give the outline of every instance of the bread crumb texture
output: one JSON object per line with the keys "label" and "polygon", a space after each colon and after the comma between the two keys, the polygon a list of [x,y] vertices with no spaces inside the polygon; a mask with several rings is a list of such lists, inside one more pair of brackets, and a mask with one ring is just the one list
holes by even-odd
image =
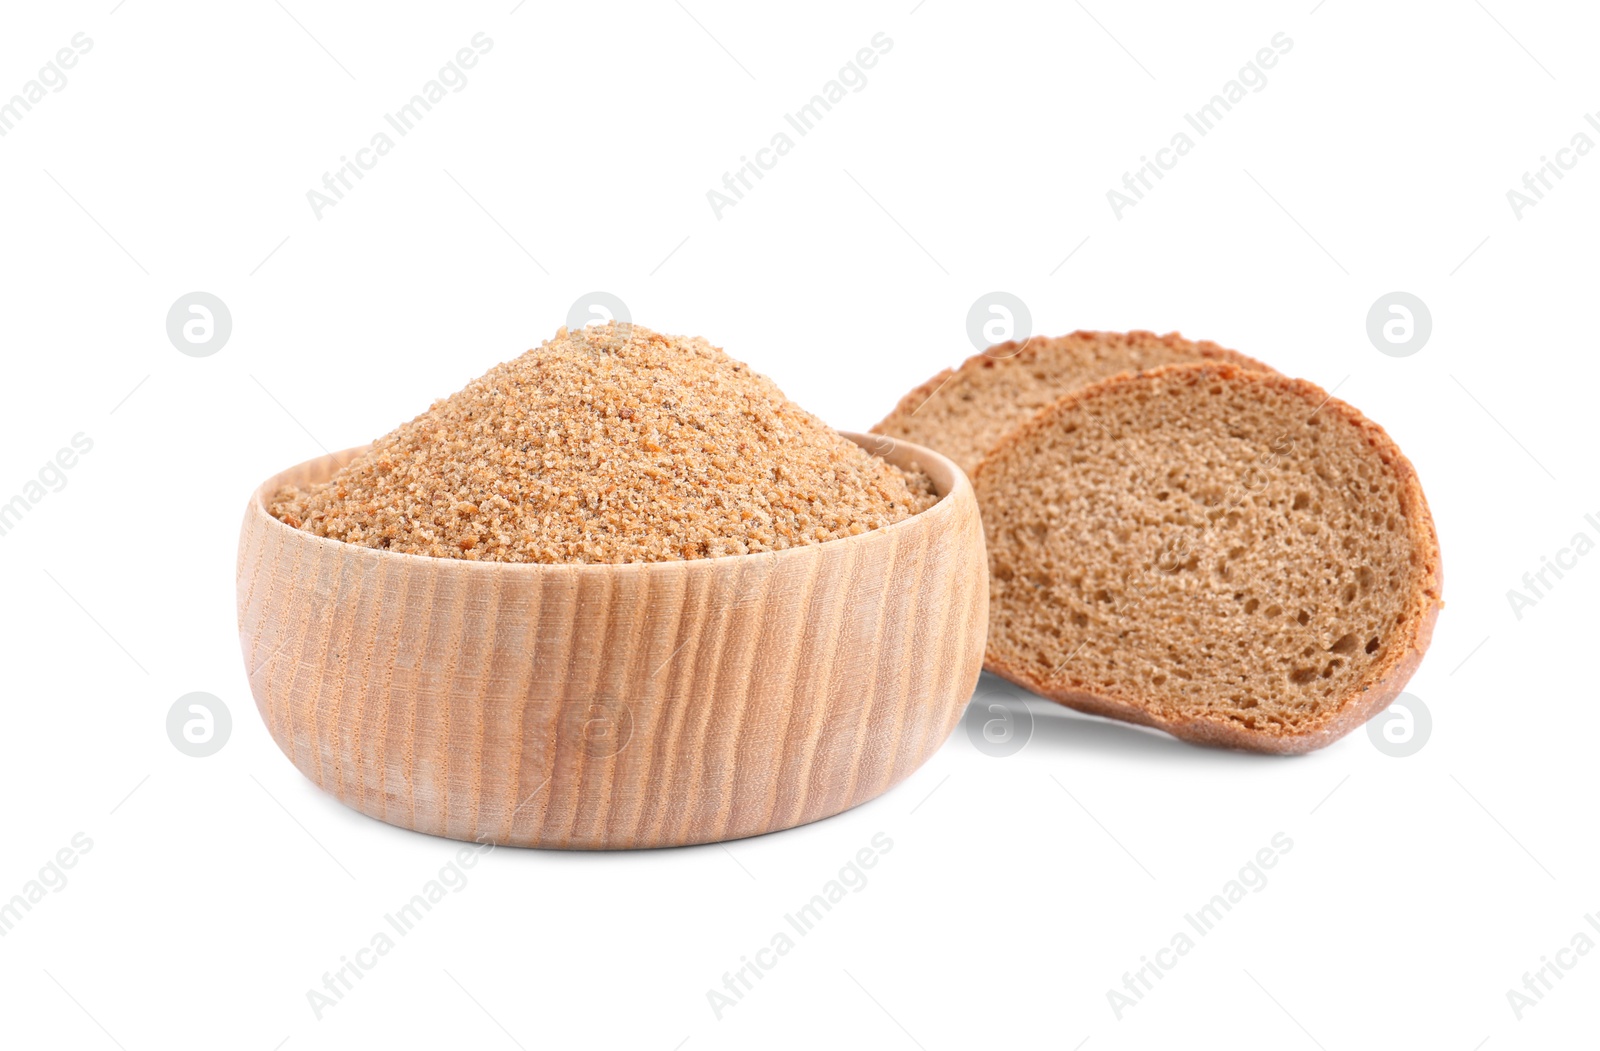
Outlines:
{"label": "bread crumb texture", "polygon": [[1217,722],[1271,739],[1320,730],[1425,645],[1440,592],[1437,538],[1414,470],[1382,429],[1310,383],[1218,365],[1173,365],[1108,380],[1068,396],[1013,435],[981,464],[975,477],[991,562],[990,666],[1059,699],[1165,726]]}
{"label": "bread crumb texture", "polygon": [[574,331],[563,328],[541,346],[497,367],[385,436],[327,481],[305,489],[286,487],[268,499],[270,513],[292,527],[352,544],[416,555],[518,563],[618,563],[681,560],[773,551],[852,536],[891,525],[932,506],[938,499],[926,475],[901,470],[869,454],[787,399],[773,382],[699,338],[674,337],[615,322]]}

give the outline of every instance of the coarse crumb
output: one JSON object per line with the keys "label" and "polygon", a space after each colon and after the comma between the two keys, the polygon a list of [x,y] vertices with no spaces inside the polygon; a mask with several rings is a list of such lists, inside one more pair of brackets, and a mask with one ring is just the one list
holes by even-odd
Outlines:
{"label": "coarse crumb", "polygon": [[288,525],[352,544],[412,554],[501,562],[616,563],[693,559],[778,550],[855,535],[904,520],[938,501],[929,480],[875,458],[787,399],[774,383],[700,338],[673,337],[615,322],[574,331],[563,328],[545,344],[495,368],[387,435],[327,481],[305,489],[286,487],[271,497],[269,511]]}

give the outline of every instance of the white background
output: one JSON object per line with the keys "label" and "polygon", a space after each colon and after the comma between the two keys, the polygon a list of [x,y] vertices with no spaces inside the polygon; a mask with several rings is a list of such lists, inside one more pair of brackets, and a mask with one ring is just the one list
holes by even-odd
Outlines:
{"label": "white background", "polygon": [[[1598,554],[1586,557],[1518,620],[1505,594],[1600,513],[1595,457],[1597,156],[1584,157],[1540,204],[1516,217],[1505,195],[1600,111],[1595,12],[1575,3],[1445,2],[958,4],[950,0],[783,6],[664,0],[622,5],[187,3],[10,6],[0,38],[0,98],[17,90],[79,31],[93,48],[0,142],[4,375],[0,500],[10,499],[79,431],[95,446],[0,544],[5,819],[0,899],[16,893],[78,832],[94,846],[0,942],[0,1018],[7,1046],[301,1048],[461,1044],[477,1047],[1306,1047],[1536,1048],[1594,1043],[1600,953],[1588,955],[1519,1021],[1505,995],[1600,912],[1594,778]],[[276,749],[255,713],[236,644],[233,578],[238,519],[252,488],[280,468],[370,439],[553,332],[591,289],[615,292],[648,327],[709,337],[836,426],[864,430],[914,384],[971,353],[964,317],[979,294],[1004,288],[1030,304],[1037,333],[1141,327],[1213,339],[1332,389],[1390,429],[1422,474],[1442,538],[1447,602],[1428,658],[1408,688],[1433,713],[1432,737],[1409,759],[1383,755],[1363,732],[1298,760],[1206,751],[1032,700],[1033,738],[1013,757],[983,755],[960,728],[922,770],[883,798],[820,824],[725,846],[610,855],[499,850],[319,1022],[305,997],[453,856],[457,845],[369,821],[315,790]],[[305,196],[479,31],[494,42],[469,79],[319,220]],[[1105,194],[1281,31],[1293,50],[1139,205],[1115,218]],[[719,1021],[706,996],[879,831],[895,845],[854,892]],[[881,31],[893,49],[739,204],[716,218],[705,194]],[[1294,842],[1269,877],[1120,1021],[1106,997],[1280,831]],[[190,690],[217,694],[233,713],[232,739],[212,758],[185,757],[166,738],[167,709]],[[164,332],[168,307],[197,288],[229,304],[234,333],[214,357],[181,356]],[[1379,354],[1364,332],[1369,305],[1398,288],[1432,308],[1432,339],[1406,359]]]}

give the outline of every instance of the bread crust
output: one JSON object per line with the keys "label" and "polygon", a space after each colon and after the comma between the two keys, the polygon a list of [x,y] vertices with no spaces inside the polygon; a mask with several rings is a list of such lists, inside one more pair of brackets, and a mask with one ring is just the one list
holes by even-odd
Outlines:
{"label": "bread crust", "polygon": [[1190,383],[1233,380],[1254,372],[1254,379],[1308,401],[1314,414],[1325,412],[1341,418],[1357,428],[1396,477],[1411,541],[1423,562],[1421,577],[1408,600],[1404,644],[1391,644],[1348,693],[1341,697],[1321,722],[1294,733],[1253,730],[1225,717],[1173,717],[1134,697],[1104,696],[1058,687],[997,655],[992,642],[986,651],[985,668],[1041,696],[1083,712],[1156,728],[1196,744],[1278,754],[1302,754],[1327,746],[1363,724],[1390,705],[1419,666],[1431,640],[1438,614],[1443,605],[1441,557],[1436,528],[1415,468],[1384,429],[1354,408],[1311,382],[1225,363],[1173,364],[1139,373],[1124,373],[1069,393],[1013,431],[978,466],[972,477],[981,499],[987,466],[1011,449],[1020,449],[1032,435],[1051,426],[1062,411],[1120,385],[1156,377],[1186,373]]}
{"label": "bread crust", "polygon": [[1034,360],[1041,354],[1058,350],[1071,343],[1095,343],[1116,339],[1145,343],[1156,343],[1209,360],[1235,365],[1253,371],[1273,373],[1277,370],[1248,356],[1210,341],[1190,341],[1174,331],[1161,336],[1146,330],[1134,330],[1124,333],[1089,330],[1077,330],[1069,334],[1055,338],[1033,337],[1023,341],[1007,341],[967,358],[957,367],[944,369],[903,396],[892,411],[869,430],[875,434],[891,434],[890,427],[916,413],[943,387],[954,378],[987,367],[1016,367]]}

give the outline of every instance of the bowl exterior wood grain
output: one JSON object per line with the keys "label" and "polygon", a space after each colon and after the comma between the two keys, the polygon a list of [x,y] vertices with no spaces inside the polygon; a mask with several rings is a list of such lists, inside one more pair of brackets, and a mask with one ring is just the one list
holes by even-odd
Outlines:
{"label": "bowl exterior wood grain", "polygon": [[361,449],[312,460],[265,482],[246,510],[237,565],[239,631],[252,693],[275,742],[302,773],[349,806],[392,824],[451,838],[517,846],[615,848],[681,845],[747,837],[828,817],[879,795],[914,771],[942,744],[961,715],[982,666],[987,618],[987,558],[970,482],[949,460],[920,447],[872,436],[846,435],[894,464],[922,466],[943,498],[932,508],[893,526],[841,540],[752,556],[623,565],[525,565],[420,557],[353,546],[292,528],[268,515],[264,501],[278,486],[324,480]]}

